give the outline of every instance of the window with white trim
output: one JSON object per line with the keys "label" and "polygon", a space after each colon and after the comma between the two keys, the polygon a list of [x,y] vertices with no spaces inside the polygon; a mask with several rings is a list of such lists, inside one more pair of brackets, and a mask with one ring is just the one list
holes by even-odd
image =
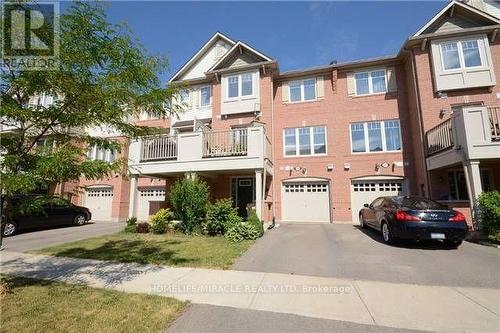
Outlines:
{"label": "window with white trim", "polygon": [[212,91],[211,86],[204,86],[200,88],[200,106],[203,107],[207,107],[211,106],[212,100]]}
{"label": "window with white trim", "polygon": [[391,151],[401,151],[401,139],[400,124],[399,120],[385,120],[387,121],[382,121],[358,123],[352,123],[350,127],[351,133],[351,149],[352,153],[374,152]]}
{"label": "window with white trim", "polygon": [[116,151],[113,149],[108,149],[95,145],[91,147],[90,147],[87,152],[87,158],[90,160],[97,160],[104,161],[110,163],[115,161],[116,159]]}
{"label": "window with white trim", "polygon": [[483,63],[479,44],[479,40],[473,39],[475,40],[450,41],[441,43],[440,46],[443,70],[456,70],[468,68],[481,67]]}
{"label": "window with white trim", "polygon": [[288,128],[284,129],[284,156],[299,156],[322,155],[326,154],[327,139],[326,138],[326,126],[317,126],[315,127],[310,127]]}
{"label": "window with white trim", "polygon": [[362,72],[358,72],[354,74],[355,80],[356,91],[356,95],[365,95],[370,94],[383,93],[387,92],[387,86],[386,69],[378,69],[370,71]]}
{"label": "window with white trim", "polygon": [[244,97],[249,96],[253,96],[254,92],[253,82],[254,77],[253,73],[241,73],[243,74],[233,75],[227,77],[227,98],[231,99],[232,98]]}
{"label": "window with white trim", "polygon": [[310,79],[298,80],[289,82],[289,94],[291,102],[297,102],[315,100],[316,98],[316,81],[315,77]]}

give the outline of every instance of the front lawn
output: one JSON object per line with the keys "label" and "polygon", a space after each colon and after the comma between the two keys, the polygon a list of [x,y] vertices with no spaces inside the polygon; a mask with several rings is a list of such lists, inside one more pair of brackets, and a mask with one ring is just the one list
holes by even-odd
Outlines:
{"label": "front lawn", "polygon": [[245,241],[234,243],[220,236],[215,237],[186,235],[177,233],[160,235],[127,233],[121,232],[116,234],[83,240],[42,249],[35,252],[40,254],[114,261],[121,262],[134,262],[144,264],[153,264],[174,266],[197,267],[221,269],[227,269],[231,267],[235,259],[242,255],[255,241]]}
{"label": "front lawn", "polygon": [[161,332],[181,314],[187,303],[172,298],[141,294],[132,294],[109,290],[92,288],[85,286],[14,277],[5,277],[0,277],[1,283],[0,299],[2,306],[0,324],[2,332],[147,332]]}

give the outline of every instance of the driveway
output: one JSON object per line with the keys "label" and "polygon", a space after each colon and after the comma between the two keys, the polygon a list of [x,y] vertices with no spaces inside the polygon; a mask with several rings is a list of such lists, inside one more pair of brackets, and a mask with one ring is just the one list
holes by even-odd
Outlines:
{"label": "driveway", "polygon": [[100,236],[117,232],[123,229],[126,223],[110,222],[94,222],[81,226],[68,226],[36,231],[28,231],[3,239],[3,248],[8,251],[19,252],[31,251],[45,247],[56,245],[87,238]]}
{"label": "driveway", "polygon": [[500,249],[465,242],[457,249],[444,248],[441,244],[429,243],[422,244],[406,243],[390,246],[384,244],[379,234],[371,229],[365,230],[352,225],[342,224],[282,224],[277,228],[266,233],[261,239],[234,264],[233,269],[238,270],[283,273],[316,276],[345,278],[410,284],[496,288],[500,288]]}

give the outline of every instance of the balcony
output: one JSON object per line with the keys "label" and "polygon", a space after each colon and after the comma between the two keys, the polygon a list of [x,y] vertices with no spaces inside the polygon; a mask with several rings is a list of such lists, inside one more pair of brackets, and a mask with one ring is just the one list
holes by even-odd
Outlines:
{"label": "balcony", "polygon": [[144,138],[131,142],[129,149],[129,165],[131,174],[156,175],[203,171],[246,170],[266,168],[268,172],[272,173],[271,143],[265,134],[264,128],[260,126],[222,131],[212,131],[184,133],[173,136],[166,135]]}
{"label": "balcony", "polygon": [[470,160],[500,158],[500,107],[489,107],[474,105],[467,105],[454,108],[450,119],[445,121],[426,132],[426,145],[427,165],[430,170],[463,162],[463,161]]}

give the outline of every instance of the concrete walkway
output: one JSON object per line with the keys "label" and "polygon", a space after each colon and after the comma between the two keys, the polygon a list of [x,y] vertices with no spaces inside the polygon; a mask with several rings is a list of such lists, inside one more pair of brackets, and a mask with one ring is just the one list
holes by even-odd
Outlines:
{"label": "concrete walkway", "polygon": [[108,288],[129,292],[147,293],[173,297],[195,303],[300,315],[308,317],[337,320],[363,324],[399,328],[440,331],[498,332],[500,328],[500,289],[430,286],[296,275],[275,273],[212,270],[205,269],[177,268],[148,265],[113,263],[103,261],[34,255],[3,251],[1,255],[2,265],[1,273],[73,283],[85,283],[94,287]]}

